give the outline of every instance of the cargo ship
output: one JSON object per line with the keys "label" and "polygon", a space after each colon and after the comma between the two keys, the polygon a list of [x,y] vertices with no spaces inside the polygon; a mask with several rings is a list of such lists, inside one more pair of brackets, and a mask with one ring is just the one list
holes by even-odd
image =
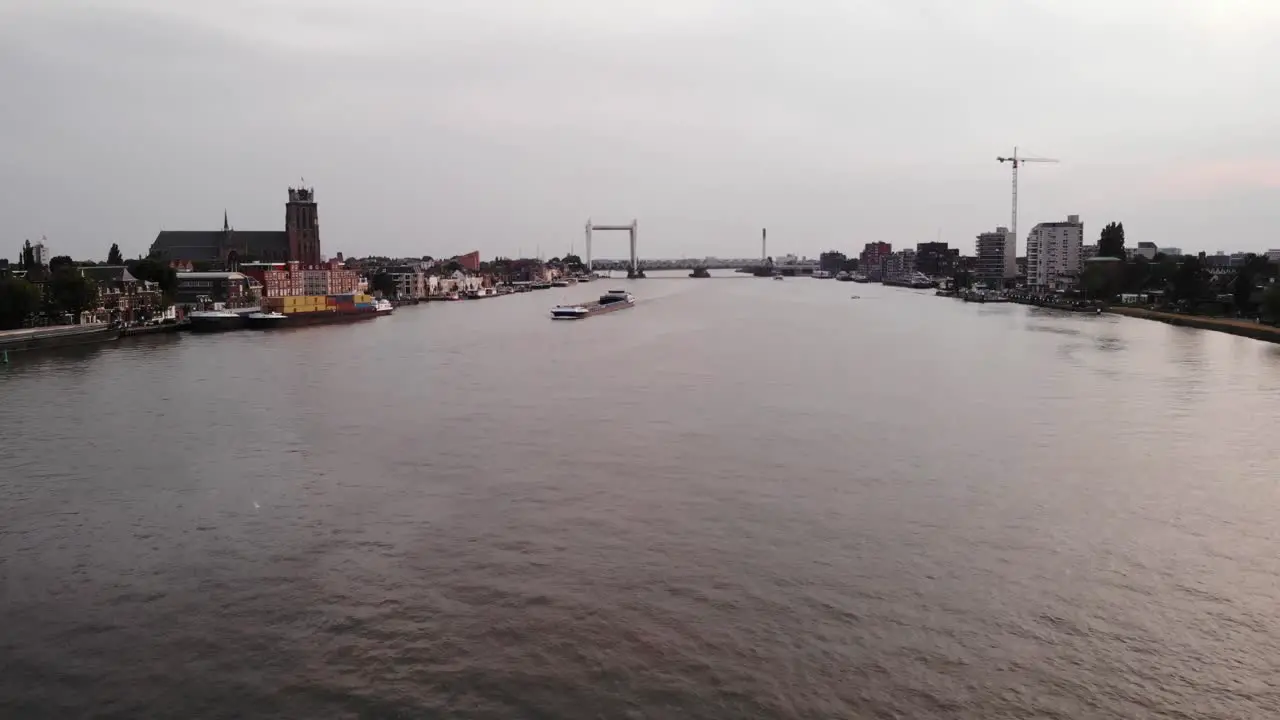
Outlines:
{"label": "cargo ship", "polygon": [[551,309],[551,318],[559,320],[569,320],[584,319],[588,317],[634,306],[635,298],[624,290],[612,290],[599,297],[599,301],[578,305],[559,305]]}
{"label": "cargo ship", "polygon": [[284,326],[288,319],[288,316],[282,313],[271,311],[259,311],[245,316],[245,325],[251,329],[268,329]]}
{"label": "cargo ship", "polygon": [[253,326],[264,329],[353,322],[375,318],[386,312],[380,310],[377,302],[369,295],[357,292],[326,295],[302,295],[263,298],[263,312],[245,319]]}
{"label": "cargo ship", "polygon": [[191,312],[188,316],[190,330],[195,333],[206,333],[223,332],[242,329],[247,326],[246,316],[258,310],[256,308],[249,310],[237,311],[230,309],[216,309]]}

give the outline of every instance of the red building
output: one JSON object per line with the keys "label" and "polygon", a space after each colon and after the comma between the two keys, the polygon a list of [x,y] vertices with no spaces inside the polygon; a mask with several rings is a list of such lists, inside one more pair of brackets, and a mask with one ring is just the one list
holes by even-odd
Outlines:
{"label": "red building", "polygon": [[884,262],[892,253],[892,244],[883,242],[865,243],[864,249],[859,256],[859,271],[876,280],[880,279]]}
{"label": "red building", "polygon": [[453,258],[454,261],[458,262],[461,267],[470,272],[478,272],[480,268],[480,254],[477,250],[470,253]]}
{"label": "red building", "polygon": [[307,265],[297,262],[282,263],[258,263],[242,264],[239,271],[261,283],[263,297],[311,296],[341,294],[354,292],[359,288],[360,276],[358,272],[346,269],[334,262],[318,265]]}

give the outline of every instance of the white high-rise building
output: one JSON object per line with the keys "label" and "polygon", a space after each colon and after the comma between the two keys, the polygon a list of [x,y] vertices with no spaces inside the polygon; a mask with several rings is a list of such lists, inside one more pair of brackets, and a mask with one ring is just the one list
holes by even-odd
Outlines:
{"label": "white high-rise building", "polygon": [[1017,269],[1015,239],[1012,233],[1006,227],[1000,226],[993,232],[981,233],[977,238],[975,251],[976,259],[976,280],[992,288],[1002,288],[1006,280],[1017,277]]}
{"label": "white high-rise building", "polygon": [[1029,234],[1027,244],[1027,282],[1030,287],[1040,290],[1064,290],[1076,285],[1082,268],[1083,226],[1078,215],[1070,215],[1065,222],[1038,223]]}
{"label": "white high-rise building", "polygon": [[49,251],[45,243],[45,239],[43,237],[40,242],[34,243],[32,247],[35,264],[39,266],[47,266],[50,259]]}

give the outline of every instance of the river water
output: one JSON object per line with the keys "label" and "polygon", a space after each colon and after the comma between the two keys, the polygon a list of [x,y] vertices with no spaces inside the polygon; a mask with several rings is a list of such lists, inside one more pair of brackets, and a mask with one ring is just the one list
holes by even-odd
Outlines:
{"label": "river water", "polygon": [[597,718],[1260,718],[1280,715],[1280,510],[1280,351],[1257,341],[1126,318],[1067,315],[1017,306],[964,304],[917,291],[831,281],[679,278],[620,281],[640,297],[636,308],[572,324],[547,320],[548,305],[603,292],[603,283],[479,302],[424,304],[360,326],[129,340],[114,346],[21,358],[0,370],[0,717]]}

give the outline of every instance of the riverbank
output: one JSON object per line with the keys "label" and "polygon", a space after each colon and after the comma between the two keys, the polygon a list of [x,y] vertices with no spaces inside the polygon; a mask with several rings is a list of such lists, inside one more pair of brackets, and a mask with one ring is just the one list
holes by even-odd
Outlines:
{"label": "riverbank", "polygon": [[1280,343],[1280,327],[1260,323],[1250,320],[1234,318],[1224,318],[1181,314],[1150,310],[1143,308],[1118,306],[1108,308],[1106,312],[1133,317],[1154,320],[1174,325],[1222,332],[1265,341]]}

